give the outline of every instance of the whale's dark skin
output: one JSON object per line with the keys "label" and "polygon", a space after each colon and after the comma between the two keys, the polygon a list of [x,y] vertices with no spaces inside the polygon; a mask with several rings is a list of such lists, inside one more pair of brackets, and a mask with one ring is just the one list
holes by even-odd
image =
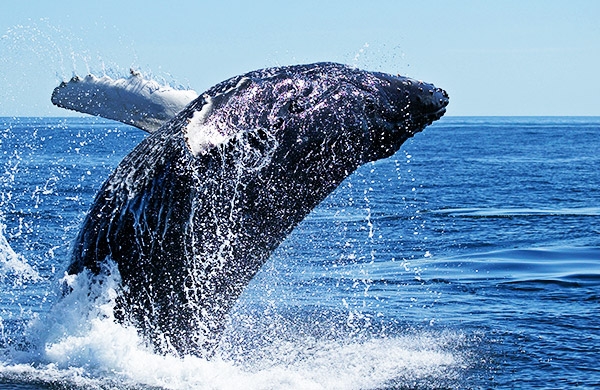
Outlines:
{"label": "whale's dark skin", "polygon": [[[117,299],[115,315],[119,321],[135,326],[157,352],[208,356],[218,342],[226,315],[246,286],[274,250],[300,221],[361,164],[392,156],[404,141],[444,114],[448,95],[434,86],[403,77],[364,71],[334,63],[319,63],[258,70],[223,82],[208,90],[174,118],[138,145],[119,165],[100,190],[76,240],[69,272],[75,274],[87,269],[97,275],[105,273],[103,265],[110,259],[117,264],[123,288]],[[199,142],[194,133],[198,128],[220,136]]]}

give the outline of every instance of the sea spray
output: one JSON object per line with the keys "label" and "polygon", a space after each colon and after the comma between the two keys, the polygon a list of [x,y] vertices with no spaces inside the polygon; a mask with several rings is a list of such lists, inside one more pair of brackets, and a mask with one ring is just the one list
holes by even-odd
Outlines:
{"label": "sea spray", "polygon": [[290,313],[283,314],[273,307],[263,316],[252,316],[241,322],[244,308],[240,308],[232,314],[224,339],[211,359],[188,356],[179,357],[154,353],[142,340],[135,329],[116,323],[113,314],[115,299],[120,288],[119,274],[115,264],[109,262],[101,280],[87,273],[65,276],[60,282],[73,292],[55,304],[51,310],[34,321],[25,333],[26,342],[10,350],[3,350],[6,356],[0,367],[0,377],[30,383],[70,385],[79,388],[136,388],[150,386],[171,389],[236,389],[242,384],[249,389],[351,389],[374,388],[410,384],[425,388],[449,385],[457,381],[464,366],[469,364],[463,352],[468,341],[461,333],[427,330],[404,331],[399,327],[389,331],[366,327],[359,336],[344,324],[343,315],[337,318],[329,313],[321,313],[321,318],[303,315],[300,319]]}
{"label": "sea spray", "polygon": [[6,283],[7,278],[12,282],[13,286],[22,285],[28,281],[37,281],[41,278],[38,272],[30,265],[24,257],[13,250],[5,236],[5,225],[0,222],[0,282]]}

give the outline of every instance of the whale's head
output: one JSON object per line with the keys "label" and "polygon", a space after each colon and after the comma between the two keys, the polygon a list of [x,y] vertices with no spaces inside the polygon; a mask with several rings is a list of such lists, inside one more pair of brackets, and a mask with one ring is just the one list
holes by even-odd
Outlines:
{"label": "whale's head", "polygon": [[297,150],[299,159],[305,154],[327,149],[336,156],[354,160],[343,164],[357,166],[366,162],[388,157],[396,152],[404,141],[443,115],[449,100],[445,91],[430,84],[404,77],[375,72],[370,72],[335,63],[317,63],[315,64],[263,69],[230,79],[210,89],[188,108],[184,113],[187,117],[184,133],[190,148],[195,155],[203,154],[214,146],[225,142],[241,132],[260,133],[259,138],[274,136],[278,145],[284,147],[287,154],[292,156]]}
{"label": "whale's head", "polygon": [[396,152],[404,141],[443,116],[449,101],[449,96],[444,90],[433,85],[406,77],[389,75],[384,73],[369,73],[356,84],[358,88],[364,90],[364,116],[368,124],[370,138],[369,147],[366,157],[372,160],[388,157]]}

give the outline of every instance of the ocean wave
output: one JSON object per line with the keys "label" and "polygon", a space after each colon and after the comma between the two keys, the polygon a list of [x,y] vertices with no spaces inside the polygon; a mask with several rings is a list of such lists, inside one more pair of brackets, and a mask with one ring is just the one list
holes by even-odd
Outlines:
{"label": "ocean wave", "polygon": [[431,210],[425,210],[421,213],[426,213],[443,214],[454,217],[471,218],[505,218],[528,217],[568,216],[588,216],[593,217],[600,216],[600,207],[584,207],[582,208],[560,208],[556,209],[548,208],[547,209],[541,208],[454,208]]}
{"label": "ocean wave", "polygon": [[484,281],[499,283],[538,283],[545,284],[552,283],[565,286],[572,285],[600,285],[600,247],[564,247],[545,247],[504,249],[478,253],[472,253],[444,258],[434,257],[420,262],[419,266],[424,270],[421,274],[422,278],[429,280],[452,280],[464,282]]}

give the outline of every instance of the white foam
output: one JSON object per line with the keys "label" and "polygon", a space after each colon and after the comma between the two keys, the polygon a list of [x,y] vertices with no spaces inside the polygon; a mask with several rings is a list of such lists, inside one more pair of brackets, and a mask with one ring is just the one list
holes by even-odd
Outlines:
{"label": "white foam", "polygon": [[135,331],[122,327],[107,319],[97,319],[91,322],[89,331],[77,337],[68,334],[56,343],[46,345],[44,358],[33,365],[20,363],[0,365],[0,377],[23,374],[34,380],[58,382],[64,385],[73,384],[84,384],[104,387],[108,384],[154,386],[170,389],[238,389],[242,387],[248,389],[375,389],[397,384],[404,386],[419,384],[446,384],[456,381],[464,362],[451,351],[444,350],[445,337],[460,337],[455,335],[411,335],[389,338],[376,338],[364,341],[343,340],[339,341],[316,341],[309,338],[292,342],[276,339],[269,345],[252,352],[255,357],[250,362],[236,360],[221,356],[208,360],[192,356],[180,357],[156,355],[141,345]]}
{"label": "white foam", "polygon": [[[78,372],[78,376],[161,387],[172,389],[202,388],[219,389],[239,389],[242,385],[247,389],[359,389],[380,388],[393,383],[426,383],[430,381],[451,381],[457,377],[455,372],[459,363],[451,353],[435,350],[440,341],[431,338],[417,339],[413,338],[377,339],[361,343],[325,342],[301,344],[290,344],[274,340],[270,350],[256,351],[262,357],[250,365],[221,358],[210,360],[189,356],[182,358],[156,355],[142,349],[133,347],[131,343],[115,344],[114,329],[105,329],[98,327],[84,339],[64,341],[70,346],[54,356],[65,360],[46,364],[37,375],[46,375],[51,370],[60,370],[52,373],[64,380]],[[107,338],[105,344],[100,341]]]}
{"label": "white foam", "polygon": [[[92,283],[89,273],[65,276],[63,280],[73,292],[57,303],[50,312],[32,324],[26,335],[28,348],[24,350],[3,350],[0,361],[0,378],[22,382],[58,384],[62,387],[113,388],[156,386],[168,389],[319,389],[363,389],[393,387],[443,387],[456,381],[466,363],[460,351],[464,349],[465,339],[460,333],[434,331],[412,331],[404,334],[361,336],[339,332],[334,319],[331,326],[337,329],[331,334],[319,336],[309,335],[314,329],[314,324],[296,317],[286,320],[276,314],[266,314],[253,319],[256,323],[251,327],[232,320],[215,357],[209,360],[192,356],[180,357],[157,355],[140,339],[135,329],[115,323],[113,313],[115,299],[119,291],[120,278],[115,264],[107,264],[101,283]],[[260,342],[247,342],[255,336]]]}
{"label": "white foam", "polygon": [[[457,351],[465,343],[461,335],[453,333],[415,332],[389,337],[383,336],[324,339],[298,335],[296,322],[287,335],[284,324],[279,336],[269,337],[269,342],[251,346],[224,343],[211,360],[190,356],[181,358],[154,354],[139,338],[135,329],[115,323],[112,313],[119,280],[117,272],[90,290],[84,287],[89,281],[89,275],[69,276],[66,280],[74,291],[56,306],[48,317],[36,323],[32,328],[32,342],[38,347],[12,361],[0,363],[0,377],[46,382],[97,388],[137,386],[156,386],[169,389],[304,389],[359,389],[380,388],[398,384],[402,386],[453,382],[464,362]],[[228,334],[237,333],[237,329],[227,329]],[[308,322],[300,327],[312,328]],[[259,320],[268,322],[274,319],[265,318]]]}
{"label": "white foam", "polygon": [[21,284],[27,281],[36,281],[41,279],[39,273],[29,265],[27,261],[24,257],[13,250],[5,236],[5,226],[0,222],[0,280],[10,276],[14,284]]}
{"label": "white foam", "polygon": [[153,80],[144,78],[140,73],[132,71],[130,76],[126,78],[113,79],[108,76],[97,77],[91,74],[83,78],[77,76],[55,88],[52,97],[52,102],[57,106],[126,123],[150,132],[157,130],[160,126],[173,117],[198,96],[194,90],[179,90],[166,85],[162,85]]}

